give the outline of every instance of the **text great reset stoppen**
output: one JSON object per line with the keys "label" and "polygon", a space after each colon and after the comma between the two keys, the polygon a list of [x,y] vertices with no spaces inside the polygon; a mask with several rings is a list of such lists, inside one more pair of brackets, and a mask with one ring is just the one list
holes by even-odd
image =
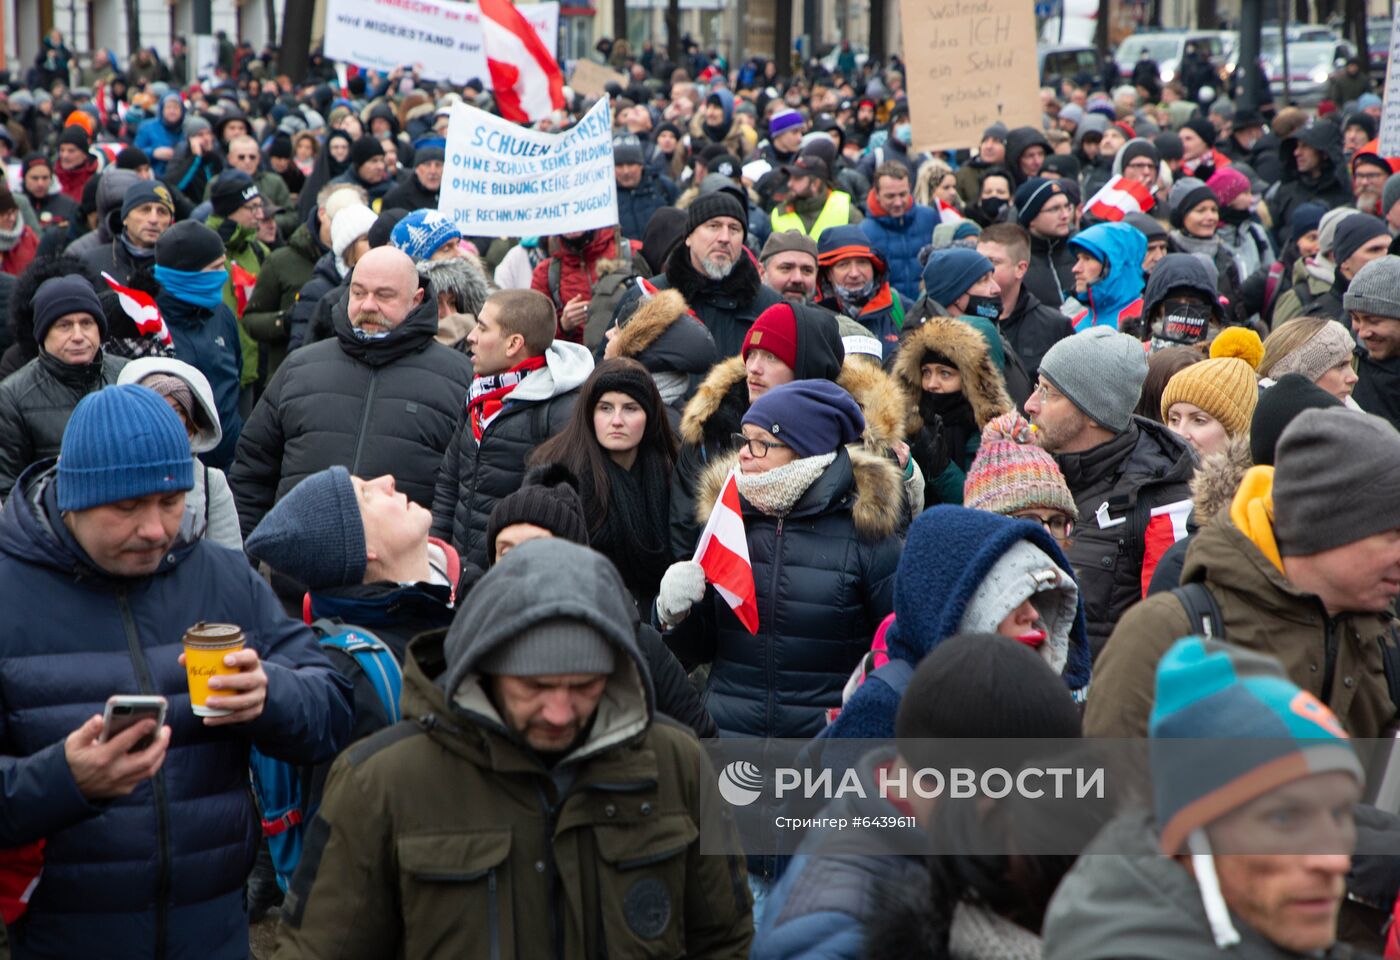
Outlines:
{"label": "text great reset stoppen", "polygon": [[556,135],[532,130],[460,103],[453,105],[449,126],[440,207],[464,233],[480,236],[550,235],[610,226],[616,222],[617,203],[609,103],[605,97],[568,131]]}

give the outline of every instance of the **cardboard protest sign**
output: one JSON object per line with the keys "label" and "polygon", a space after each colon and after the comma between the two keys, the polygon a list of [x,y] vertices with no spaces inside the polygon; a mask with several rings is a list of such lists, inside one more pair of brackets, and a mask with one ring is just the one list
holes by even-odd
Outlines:
{"label": "cardboard protest sign", "polygon": [[976,148],[986,127],[1000,121],[1009,129],[1021,126],[1039,127],[1041,118],[1035,27],[1031,0],[901,0],[907,86],[915,150]]}
{"label": "cardboard protest sign", "polygon": [[615,83],[624,88],[628,85],[624,75],[588,60],[578,60],[569,79],[569,86],[576,92],[586,97],[594,98],[604,96],[606,84]]}
{"label": "cardboard protest sign", "polygon": [[615,225],[618,220],[609,99],[603,97],[573,128],[561,134],[538,132],[461,103],[453,104],[447,137],[446,157],[439,206],[465,235],[499,237],[546,236]]}
{"label": "cardboard protest sign", "polygon": [[[490,78],[482,44],[482,30],[477,5],[439,0],[327,0],[324,50],[327,58],[385,72],[399,66],[421,64],[423,78],[461,83],[476,77],[489,86]],[[521,4],[518,8],[552,55],[557,51],[559,4],[555,2]]]}

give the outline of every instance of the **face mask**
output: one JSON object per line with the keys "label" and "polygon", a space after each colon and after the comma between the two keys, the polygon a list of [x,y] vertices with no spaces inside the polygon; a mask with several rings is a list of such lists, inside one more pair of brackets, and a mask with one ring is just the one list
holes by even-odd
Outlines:
{"label": "face mask", "polygon": [[1003,304],[999,295],[995,296],[970,295],[964,313],[967,315],[995,321],[999,318],[1003,308]]}
{"label": "face mask", "polygon": [[900,123],[895,126],[892,134],[895,139],[908,146],[912,141],[912,126],[908,123]]}
{"label": "face mask", "polygon": [[873,293],[875,286],[873,279],[860,287],[849,288],[836,284],[832,284],[839,298],[842,302],[858,302],[864,304]]}
{"label": "face mask", "polygon": [[981,208],[987,217],[994,221],[1002,214],[1008,203],[1006,199],[993,197],[991,198],[985,198],[980,201]]}
{"label": "face mask", "polygon": [[178,300],[211,310],[216,309],[222,301],[223,290],[228,278],[228,271],[186,271],[158,265],[154,269],[155,277],[162,287]]}
{"label": "face mask", "polygon": [[1165,302],[1162,326],[1162,338],[1180,343],[1197,343],[1204,339],[1212,313],[1211,306],[1194,301],[1173,299]]}

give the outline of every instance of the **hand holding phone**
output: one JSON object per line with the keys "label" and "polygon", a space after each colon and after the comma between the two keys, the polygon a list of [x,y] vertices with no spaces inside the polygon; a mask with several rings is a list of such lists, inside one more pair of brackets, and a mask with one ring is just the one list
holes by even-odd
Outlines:
{"label": "hand holding phone", "polygon": [[[170,728],[159,724],[156,717],[144,712],[136,718],[137,705],[129,704],[131,716],[116,704],[108,704],[111,711],[110,723],[107,713],[92,716],[64,739],[64,754],[76,787],[83,796],[90,801],[109,800],[129,795],[139,784],[155,775],[162,766],[170,740]],[[144,749],[136,749],[139,740],[150,742]],[[157,704],[156,709],[162,719],[164,715]]]}
{"label": "hand holding phone", "polygon": [[145,750],[154,742],[155,733],[164,723],[168,701],[162,696],[132,695],[114,695],[108,699],[104,713],[102,730],[98,742],[106,743],[122,732],[147,719],[154,720],[155,724],[151,732],[138,739],[128,752],[133,753]]}

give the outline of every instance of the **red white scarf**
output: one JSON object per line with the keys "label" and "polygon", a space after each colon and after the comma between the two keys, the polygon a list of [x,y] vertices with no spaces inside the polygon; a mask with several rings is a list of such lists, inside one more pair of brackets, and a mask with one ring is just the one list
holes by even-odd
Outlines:
{"label": "red white scarf", "polygon": [[467,406],[474,436],[480,442],[486,426],[501,410],[507,397],[531,372],[545,367],[547,361],[543,355],[525,360],[504,373],[475,377],[470,386]]}

